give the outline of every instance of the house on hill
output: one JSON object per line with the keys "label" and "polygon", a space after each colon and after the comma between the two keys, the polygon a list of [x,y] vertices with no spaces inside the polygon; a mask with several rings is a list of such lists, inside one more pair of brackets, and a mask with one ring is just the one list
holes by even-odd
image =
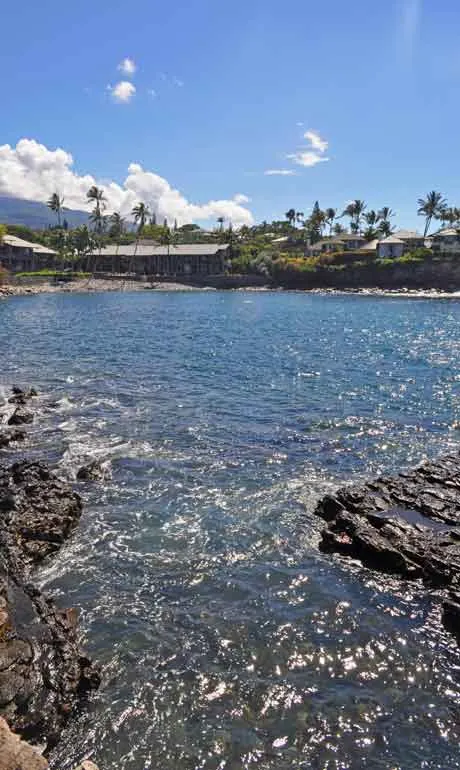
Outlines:
{"label": "house on hill", "polygon": [[7,234],[0,245],[0,264],[11,272],[33,272],[53,266],[58,253],[48,247],[21,239],[16,236]]}
{"label": "house on hill", "polygon": [[311,256],[317,256],[321,254],[338,252],[343,251],[355,251],[361,248],[366,244],[366,239],[362,236],[357,234],[341,233],[339,235],[326,237],[309,247],[308,252]]}
{"label": "house on hill", "polygon": [[230,248],[228,244],[205,243],[171,246],[161,246],[153,242],[142,241],[126,245],[110,244],[94,255],[96,272],[131,273],[142,275],[152,275],[169,277],[184,276],[216,275],[225,273],[227,259],[230,255]]}
{"label": "house on hill", "polygon": [[460,229],[452,228],[446,228],[431,236],[431,240],[433,252],[447,255],[452,254],[456,254],[460,255]]}
{"label": "house on hill", "polygon": [[388,237],[381,240],[378,245],[377,252],[379,258],[398,258],[409,252],[425,246],[425,237],[415,231],[403,230],[399,230]]}

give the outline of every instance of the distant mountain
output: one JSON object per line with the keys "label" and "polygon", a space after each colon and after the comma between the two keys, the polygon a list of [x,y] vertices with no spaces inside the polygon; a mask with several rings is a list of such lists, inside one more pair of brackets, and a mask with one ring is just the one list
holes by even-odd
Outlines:
{"label": "distant mountain", "polygon": [[[43,203],[15,198],[7,196],[0,196],[0,223],[5,224],[14,224],[27,226],[33,229],[46,229],[50,225],[56,225],[56,215]],[[88,213],[83,211],[69,210],[64,210],[63,215],[63,220],[66,219],[70,227],[74,227],[88,223]]]}

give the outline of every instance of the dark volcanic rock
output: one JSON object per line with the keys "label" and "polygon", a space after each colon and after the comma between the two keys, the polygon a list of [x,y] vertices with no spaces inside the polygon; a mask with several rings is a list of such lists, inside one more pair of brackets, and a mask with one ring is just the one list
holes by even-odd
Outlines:
{"label": "dark volcanic rock", "polygon": [[26,438],[26,434],[24,430],[16,429],[10,429],[0,433],[0,448],[4,448],[8,447],[12,443],[22,441]]}
{"label": "dark volcanic rock", "polygon": [[0,714],[26,739],[45,741],[49,749],[56,741],[63,726],[74,708],[85,694],[99,684],[99,678],[90,661],[80,653],[77,641],[75,610],[61,611],[30,582],[30,566],[56,550],[77,524],[81,513],[81,501],[68,484],[61,481],[42,463],[22,462],[0,470]]}
{"label": "dark volcanic rock", "polygon": [[8,535],[10,551],[20,552],[22,558],[27,558],[36,561],[57,550],[77,524],[82,512],[81,498],[72,490],[68,484],[58,479],[45,464],[38,462],[23,462],[13,464],[10,468],[0,470],[0,509],[3,513],[3,533]]}
{"label": "dark volcanic rock", "polygon": [[460,455],[453,455],[423,465],[409,472],[392,477],[383,477],[361,486],[352,486],[340,489],[334,496],[327,495],[318,504],[316,514],[329,523],[322,533],[321,550],[328,552],[336,552],[360,560],[365,566],[406,578],[421,578],[428,587],[440,587],[459,592],[450,594],[444,605],[444,621],[451,631],[454,625],[460,638]]}
{"label": "dark volcanic rock", "polygon": [[101,464],[96,461],[94,461],[86,465],[81,467],[77,472],[76,477],[78,481],[84,481],[101,480],[104,476],[104,470],[101,465]]}
{"label": "dark volcanic rock", "polygon": [[8,422],[9,425],[16,425],[29,424],[33,422],[34,417],[33,413],[27,410],[20,406],[19,405],[9,419]]}
{"label": "dark volcanic rock", "polygon": [[13,386],[12,391],[14,395],[8,399],[8,403],[20,405],[24,405],[30,400],[38,395],[37,391],[33,387],[25,390],[17,386]]}

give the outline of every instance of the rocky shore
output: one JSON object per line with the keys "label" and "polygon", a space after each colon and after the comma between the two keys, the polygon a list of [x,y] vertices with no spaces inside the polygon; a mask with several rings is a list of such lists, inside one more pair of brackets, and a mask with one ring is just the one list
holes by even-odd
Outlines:
{"label": "rocky shore", "polygon": [[460,640],[460,453],[426,463],[406,473],[380,478],[360,486],[350,486],[338,490],[335,495],[327,495],[318,504],[315,513],[328,523],[322,533],[321,550],[359,560],[366,567],[406,579],[421,580],[428,593],[435,591],[443,599],[443,624]]}
{"label": "rocky shore", "polygon": [[61,481],[44,463],[25,460],[8,465],[5,448],[25,438],[25,430],[9,427],[33,422],[35,391],[15,388],[0,416],[0,493],[0,716],[7,721],[0,721],[0,770],[28,770],[46,768],[47,764],[43,756],[19,741],[19,737],[41,748],[44,755],[58,742],[63,727],[74,712],[82,706],[90,691],[98,687],[100,682],[98,671],[80,649],[78,642],[78,612],[74,609],[61,609],[34,584],[34,567],[58,550],[78,524],[82,511],[81,499],[66,482]]}

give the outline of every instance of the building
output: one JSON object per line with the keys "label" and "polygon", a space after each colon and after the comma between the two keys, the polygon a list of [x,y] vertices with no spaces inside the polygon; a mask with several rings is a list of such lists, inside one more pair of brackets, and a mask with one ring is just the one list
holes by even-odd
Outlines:
{"label": "building", "polygon": [[424,248],[425,244],[425,237],[415,231],[403,230],[399,230],[388,237],[381,240],[378,245],[377,252],[379,258],[398,258],[402,256],[406,253],[420,248]]}
{"label": "building", "polygon": [[331,237],[326,237],[309,247],[308,251],[310,255],[315,256],[325,253],[330,253],[344,251],[356,251],[363,247],[366,243],[366,239],[362,236],[357,234],[341,233],[339,235]]}
{"label": "building", "polygon": [[456,254],[460,255],[460,229],[452,228],[446,228],[431,236],[432,252],[447,255],[452,254]]}
{"label": "building", "polygon": [[230,250],[227,244],[204,243],[172,246],[160,246],[153,242],[141,241],[137,244],[120,245],[112,244],[108,245],[99,252],[95,252],[93,256],[94,272],[108,272],[116,274],[131,273],[139,275],[162,276],[187,276],[216,275],[224,273]]}
{"label": "building", "polygon": [[40,244],[26,241],[16,236],[7,234],[3,238],[0,248],[0,264],[11,272],[34,272],[54,265],[57,253],[51,249]]}

